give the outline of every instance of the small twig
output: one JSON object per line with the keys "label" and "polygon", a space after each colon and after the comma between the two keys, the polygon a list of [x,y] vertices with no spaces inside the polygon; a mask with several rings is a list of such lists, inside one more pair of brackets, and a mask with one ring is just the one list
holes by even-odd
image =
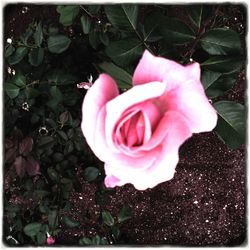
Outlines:
{"label": "small twig", "polygon": [[204,23],[199,29],[197,37],[195,39],[192,44],[191,48],[185,53],[183,57],[185,58],[190,57],[188,58],[192,57],[192,56],[195,51],[195,49],[200,40],[201,36],[205,33],[207,27],[210,23],[212,19],[217,17],[220,6],[218,6],[214,12],[214,16],[213,14],[212,17],[208,18]]}
{"label": "small twig", "polygon": [[34,48],[32,49],[38,48],[38,47],[34,45],[24,44],[20,42],[19,43],[18,41],[17,46],[23,46],[29,48]]}
{"label": "small twig", "polygon": [[98,19],[98,18],[94,16],[90,13],[81,5],[80,6],[80,7],[86,14],[92,18],[97,19]]}

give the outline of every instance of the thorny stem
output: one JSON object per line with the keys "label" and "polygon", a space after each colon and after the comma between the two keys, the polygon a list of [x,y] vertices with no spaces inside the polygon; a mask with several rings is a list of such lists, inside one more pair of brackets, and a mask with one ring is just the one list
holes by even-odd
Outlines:
{"label": "thorny stem", "polygon": [[49,82],[50,81],[45,81],[35,80],[30,83],[24,86],[23,88],[25,88],[32,85],[39,84],[48,84]]}
{"label": "thorny stem", "polygon": [[200,40],[201,36],[205,33],[207,27],[213,18],[217,18],[216,17],[218,14],[220,6],[218,6],[214,12],[215,13],[211,16],[213,17],[208,18],[204,23],[199,29],[198,34],[194,41],[193,42],[193,43],[190,49],[185,53],[183,57],[186,58],[191,58],[193,54],[195,51],[195,49]]}
{"label": "thorny stem", "polygon": [[[151,49],[150,48],[146,43],[141,37],[137,30],[133,27],[136,34],[139,39],[148,50],[152,53],[153,53]],[[81,5],[80,4],[80,8],[90,17],[95,19],[99,19],[98,18],[94,16],[90,13]]]}
{"label": "thorny stem", "polygon": [[80,7],[86,14],[92,18],[98,19],[90,13],[81,5],[80,6]]}

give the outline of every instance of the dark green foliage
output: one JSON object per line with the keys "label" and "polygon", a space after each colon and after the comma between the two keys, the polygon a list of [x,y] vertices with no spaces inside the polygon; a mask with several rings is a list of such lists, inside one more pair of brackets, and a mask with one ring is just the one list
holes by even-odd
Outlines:
{"label": "dark green foliage", "polygon": [[102,214],[102,219],[104,223],[108,226],[110,226],[110,227],[114,225],[114,219],[109,211],[103,211]]}
{"label": "dark green foliage", "polygon": [[100,172],[97,168],[93,167],[87,167],[84,171],[84,179],[87,181],[92,181],[96,179],[100,173]]}
{"label": "dark green foliage", "polygon": [[210,30],[202,36],[201,40],[201,44],[202,48],[210,54],[213,55],[219,55],[236,54],[240,53],[241,49],[240,39],[238,34],[234,31],[228,29],[218,28],[219,29],[214,29]]}
{"label": "dark green foliage", "polygon": [[131,218],[131,209],[128,205],[124,205],[120,210],[118,214],[118,221],[119,223],[122,222],[126,221],[127,219]]}
{"label": "dark green foliage", "polygon": [[236,148],[243,144],[245,141],[245,128],[246,130],[245,123],[246,123],[245,118],[245,110],[244,106],[238,103],[233,102],[229,101],[219,101],[214,104],[214,106],[218,112],[219,118],[217,125],[215,129],[218,134],[221,138],[228,146],[232,148]]}

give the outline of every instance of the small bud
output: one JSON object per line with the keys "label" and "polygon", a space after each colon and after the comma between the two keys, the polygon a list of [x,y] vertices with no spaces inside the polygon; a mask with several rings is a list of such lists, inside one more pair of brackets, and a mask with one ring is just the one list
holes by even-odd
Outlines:
{"label": "small bud", "polygon": [[47,232],[47,244],[49,245],[53,245],[55,243],[55,239]]}
{"label": "small bud", "polygon": [[48,133],[48,129],[44,126],[43,126],[39,128],[39,134],[42,136],[46,136]]}
{"label": "small bud", "polygon": [[12,43],[12,39],[10,38],[8,38],[7,41],[7,43],[11,44]]}
{"label": "small bud", "polygon": [[29,111],[29,107],[30,108],[28,103],[26,102],[25,101],[22,105],[22,109],[26,111]]}
{"label": "small bud", "polygon": [[93,79],[93,77],[91,74],[89,78],[88,77],[88,82],[82,82],[77,84],[77,88],[83,88],[87,90],[91,88],[90,87],[94,84],[92,83]]}
{"label": "small bud", "polygon": [[10,73],[11,75],[12,70],[9,66],[7,70],[9,75]]}

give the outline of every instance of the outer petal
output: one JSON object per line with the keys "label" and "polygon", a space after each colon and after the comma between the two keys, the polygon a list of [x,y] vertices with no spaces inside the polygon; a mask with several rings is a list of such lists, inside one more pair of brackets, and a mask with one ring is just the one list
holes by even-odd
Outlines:
{"label": "outer petal", "polygon": [[167,110],[174,110],[179,112],[183,114],[189,121],[189,125],[193,133],[196,133],[210,131],[216,126],[217,122],[217,114],[215,110],[209,102],[205,94],[202,86],[200,81],[191,80],[186,82],[174,89],[167,91],[163,98],[167,101]]}
{"label": "outer petal", "polygon": [[124,111],[130,107],[138,103],[143,102],[149,99],[155,98],[160,96],[164,93],[165,89],[165,87],[162,83],[158,82],[150,82],[150,83],[143,85],[136,86],[121,95],[120,95],[107,103],[106,108],[107,113],[106,120],[106,137],[108,146],[114,151],[119,152],[115,146],[113,142],[113,140],[112,136],[114,131],[114,127],[116,123],[121,116]]}
{"label": "outer petal", "polygon": [[119,168],[115,165],[105,164],[105,168],[107,183],[106,181],[107,186],[111,187],[124,185],[126,183],[130,183],[134,185],[136,189],[143,190],[148,188],[152,188],[162,182],[169,180],[173,178],[175,172],[175,168],[178,162],[178,152],[179,148],[184,141],[189,138],[192,134],[188,126],[188,121],[180,114],[176,112],[170,111],[165,114],[165,130],[166,134],[164,139],[162,142],[162,148],[157,150],[160,150],[160,154],[155,159],[151,166],[143,171],[129,171],[125,168]]}
{"label": "outer petal", "polygon": [[146,50],[143,55],[134,73],[132,81],[134,85],[144,84],[148,82],[156,81],[165,82],[168,86],[172,88],[176,87],[176,85],[181,84],[188,79],[193,78],[193,73],[189,70],[185,70],[185,67],[178,63],[174,61],[166,59],[162,57],[154,56]]}
{"label": "outer petal", "polygon": [[143,84],[149,81],[162,81],[166,87],[166,92],[159,102],[159,105],[167,107],[167,110],[175,110],[182,113],[189,121],[192,132],[196,133],[210,131],[216,126],[217,120],[217,114],[205,95],[203,87],[200,81],[200,67],[197,62],[187,66],[183,66],[173,61],[165,59],[161,57],[155,57],[146,50],[135,71],[133,78],[133,85]]}
{"label": "outer petal", "polygon": [[[95,146],[94,139],[96,131],[96,121],[100,111],[103,106],[105,106],[108,101],[114,98],[119,94],[117,86],[113,79],[109,76],[105,74],[101,74],[90,89],[87,92],[83,102],[82,109],[82,119],[81,128],[86,139],[86,140],[93,151],[95,152]],[[105,122],[103,120],[103,125]]]}

